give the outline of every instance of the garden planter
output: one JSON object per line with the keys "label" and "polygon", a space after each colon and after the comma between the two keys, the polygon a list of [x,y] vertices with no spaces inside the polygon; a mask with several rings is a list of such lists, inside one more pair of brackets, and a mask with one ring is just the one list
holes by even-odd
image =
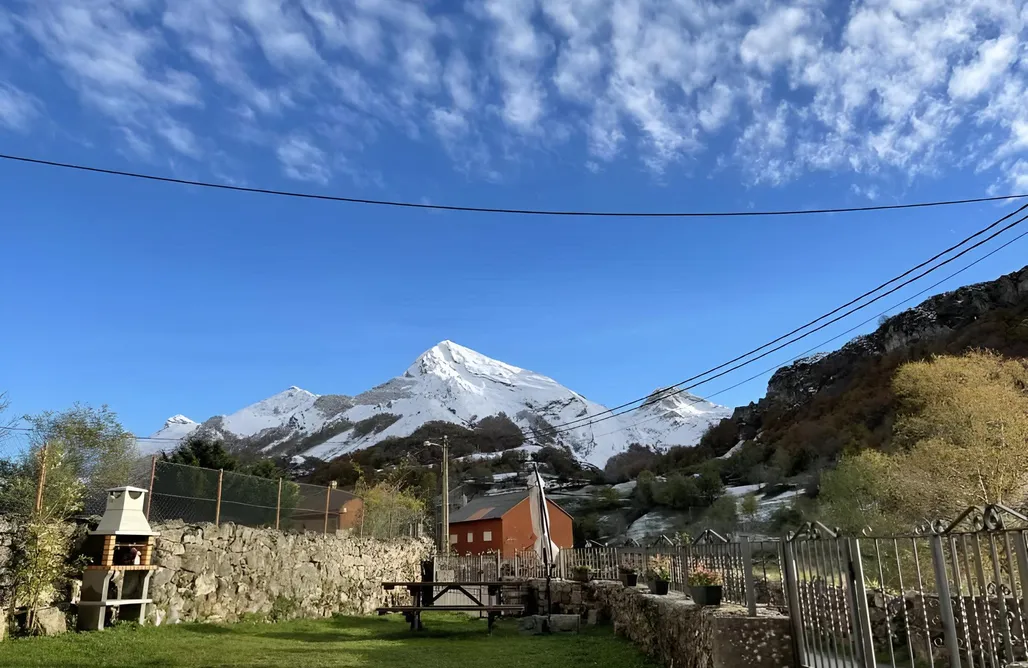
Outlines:
{"label": "garden planter", "polygon": [[718,606],[721,604],[723,587],[719,585],[713,586],[690,586],[690,595],[695,604],[699,606]]}
{"label": "garden planter", "polygon": [[656,595],[667,595],[669,591],[669,581],[660,579],[656,579],[649,582],[649,587],[652,593]]}
{"label": "garden planter", "polygon": [[636,587],[638,584],[638,573],[634,572],[629,572],[621,571],[621,577],[623,584],[627,587]]}

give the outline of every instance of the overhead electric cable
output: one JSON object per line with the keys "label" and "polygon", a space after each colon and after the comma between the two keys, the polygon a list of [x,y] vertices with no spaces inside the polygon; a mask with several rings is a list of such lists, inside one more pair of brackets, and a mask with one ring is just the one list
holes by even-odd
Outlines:
{"label": "overhead electric cable", "polygon": [[[653,399],[652,403],[663,398],[658,396],[686,384],[722,369],[781,341],[853,305],[895,282],[905,278],[916,271],[923,268],[947,254],[959,248],[967,243],[993,229],[1007,220],[1028,208],[1028,203],[994,221],[989,225],[897,276],[807,323],[773,340],[708,370],[650,394],[607,409],[599,413],[579,418],[547,428],[543,433],[559,433],[562,428],[581,424],[585,422],[590,423],[595,418],[627,408],[637,403]],[[924,276],[961,255],[957,255],[918,277]],[[869,302],[865,306],[871,304],[882,296],[896,292],[892,290]],[[909,281],[898,287],[902,287],[913,281]],[[643,403],[637,409],[649,404]],[[1001,232],[1014,226],[1005,227]],[[808,333],[824,328],[820,327]],[[838,318],[829,323],[836,322]],[[970,248],[977,247],[980,243]],[[843,316],[855,311],[851,311]]]}
{"label": "overhead electric cable", "polygon": [[[798,341],[866,307],[935,271],[1018,225],[1028,219],[1027,215],[1020,218],[953,256],[864,303],[802,334],[763,353],[714,375],[689,385],[683,385],[748,356],[753,351],[696,376],[649,395],[640,405],[622,410],[639,401],[638,399],[589,417],[605,416],[598,419],[591,419],[583,425],[574,421],[542,430],[537,430],[544,436],[554,435],[598,423],[658,402],[704,384],[748,365]],[[1000,222],[1027,208],[1027,204],[984,229],[990,229]],[[769,344],[754,350],[760,350]],[[538,438],[539,433],[533,433]]]}
{"label": "overhead electric cable", "polygon": [[451,205],[392,200],[382,200],[244,186],[215,182],[186,179],[124,170],[120,170],[6,154],[0,154],[0,159],[11,161],[174,184],[250,193],[368,205],[462,212],[545,216],[588,217],[679,218],[726,217],[761,217],[885,211],[993,202],[1026,198],[1028,194],[1018,194],[897,204],[850,207],[836,207],[813,209],[702,212],[694,211],[662,212],[557,210]]}
{"label": "overhead electric cable", "polygon": [[[1028,235],[1028,231],[1025,231],[937,282],[848,329],[782,362],[777,364],[734,384],[702,397],[698,397],[694,403],[706,401],[745,384],[794,362],[857,330],[867,324],[922,296]],[[658,414],[643,420],[632,423],[596,436],[600,437],[610,435],[656,419],[663,416]]]}

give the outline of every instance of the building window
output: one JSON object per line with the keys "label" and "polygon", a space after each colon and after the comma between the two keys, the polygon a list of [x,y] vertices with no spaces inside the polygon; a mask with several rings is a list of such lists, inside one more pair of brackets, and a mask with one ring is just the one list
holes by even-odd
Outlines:
{"label": "building window", "polygon": [[490,531],[485,531],[484,530],[482,540],[483,538],[483,542],[491,542],[492,540],[492,532]]}
{"label": "building window", "polygon": [[450,543],[451,545],[456,544],[458,540],[458,536],[455,534],[451,534],[450,537]]}
{"label": "building window", "polygon": [[467,541],[468,543],[472,543],[474,539],[473,538],[473,532],[468,532],[467,535]]}

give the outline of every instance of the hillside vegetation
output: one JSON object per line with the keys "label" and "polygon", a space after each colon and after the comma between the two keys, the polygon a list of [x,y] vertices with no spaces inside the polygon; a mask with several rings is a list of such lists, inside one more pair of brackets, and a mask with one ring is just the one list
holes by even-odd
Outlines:
{"label": "hillside vegetation", "polygon": [[844,451],[866,449],[887,450],[893,445],[894,425],[900,403],[892,378],[905,363],[928,360],[937,355],[962,355],[974,349],[985,349],[1009,358],[1028,358],[1028,269],[987,284],[972,286],[937,297],[912,310],[885,321],[874,334],[856,340],[838,352],[781,369],[771,378],[767,397],[754,404],[736,410],[732,418],[723,421],[704,435],[698,448],[707,456],[722,455],[741,442],[741,450],[726,462],[726,468],[740,484],[761,482],[774,483],[799,477],[816,482],[817,473],[833,466]]}

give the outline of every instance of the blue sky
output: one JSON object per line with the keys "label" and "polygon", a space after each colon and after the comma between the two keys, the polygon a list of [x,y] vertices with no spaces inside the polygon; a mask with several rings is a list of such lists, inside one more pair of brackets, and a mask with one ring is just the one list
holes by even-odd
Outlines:
{"label": "blue sky", "polygon": [[[505,207],[638,210],[716,210],[849,206],[1028,191],[1028,58],[1022,45],[1028,13],[1023,3],[884,0],[849,4],[622,0],[476,0],[472,2],[148,0],[11,1],[0,10],[0,152],[215,181],[373,198]],[[916,211],[790,218],[669,220],[533,218],[388,209],[208,191],[0,161],[4,252],[0,296],[0,390],[9,392],[14,414],[106,401],[136,433],[149,434],[176,412],[202,421],[295,385],[320,393],[356,393],[400,373],[424,350],[445,338],[549,376],[601,403],[617,404],[692,375],[792,329],[935,253],[1009,209],[995,204]],[[1014,245],[939,289],[991,278],[1024,265],[1024,246]],[[854,325],[856,317],[696,392],[715,392]],[[761,396],[766,376],[715,398],[734,406]],[[883,308],[920,289],[913,287],[883,302]]]}

